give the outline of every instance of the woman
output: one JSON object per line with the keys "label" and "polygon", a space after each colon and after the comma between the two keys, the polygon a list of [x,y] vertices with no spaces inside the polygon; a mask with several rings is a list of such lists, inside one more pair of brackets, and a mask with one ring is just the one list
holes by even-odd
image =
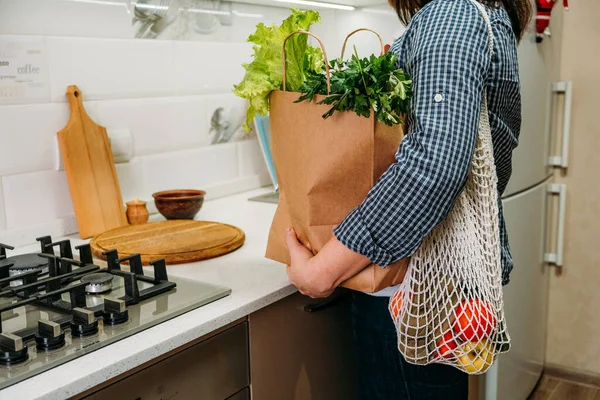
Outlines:
{"label": "woman", "polygon": [[[517,145],[521,121],[520,86],[518,72],[517,47],[531,16],[530,0],[482,0],[491,21],[494,44],[493,58],[490,64],[488,25],[472,0],[390,0],[401,21],[408,26],[405,34],[390,47],[399,57],[398,66],[404,69],[413,80],[413,99],[407,124],[409,129],[398,150],[395,163],[380,178],[361,205],[351,212],[335,230],[335,237],[315,256],[299,243],[293,230],[288,230],[287,240],[292,262],[288,269],[289,280],[304,294],[314,297],[326,297],[337,286],[371,263],[387,266],[414,253],[428,233],[446,217],[463,188],[469,171],[476,140],[481,103],[486,89],[498,182],[498,193],[502,194],[510,178],[512,151]],[[360,364],[360,399],[467,399],[468,376],[453,367],[438,365],[418,366],[406,363],[397,349],[397,335],[386,307],[394,287],[373,295],[353,294],[354,325]],[[504,284],[508,283],[512,262],[502,211],[499,202],[501,252]]]}

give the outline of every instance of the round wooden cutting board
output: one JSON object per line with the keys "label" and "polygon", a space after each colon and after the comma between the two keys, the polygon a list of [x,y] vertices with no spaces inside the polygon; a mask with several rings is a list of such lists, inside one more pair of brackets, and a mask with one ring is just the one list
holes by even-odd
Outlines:
{"label": "round wooden cutting board", "polygon": [[90,243],[94,256],[106,260],[102,252],[112,249],[116,249],[120,257],[141,253],[143,265],[148,265],[150,261],[164,257],[167,265],[185,263],[203,260],[223,255],[235,250],[243,245],[245,238],[244,232],[238,228],[233,226],[215,222],[188,220],[170,220],[164,221],[123,227],[107,231],[93,238]]}

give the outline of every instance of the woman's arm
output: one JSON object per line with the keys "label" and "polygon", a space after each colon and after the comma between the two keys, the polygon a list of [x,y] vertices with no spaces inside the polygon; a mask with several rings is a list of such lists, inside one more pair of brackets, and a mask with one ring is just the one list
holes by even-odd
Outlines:
{"label": "woman's arm", "polygon": [[[396,156],[397,161],[382,175],[361,205],[351,212],[335,230],[335,239],[310,260],[312,276],[299,283],[309,295],[306,282],[324,281],[323,286],[336,285],[340,280],[341,272],[345,276],[369,261],[377,265],[386,266],[413,254],[429,232],[446,217],[463,187],[469,172],[477,134],[481,103],[490,60],[487,26],[476,7],[468,2],[451,0],[430,3],[413,20],[404,50],[404,67],[413,80],[413,95],[408,135],[402,141]],[[291,277],[297,268],[292,261]],[[292,256],[298,248],[292,247]],[[326,264],[335,259],[336,264]],[[348,266],[339,264],[348,261]]]}
{"label": "woman's arm", "polygon": [[375,264],[385,266],[413,254],[429,232],[446,217],[465,184],[475,146],[482,97],[490,61],[487,26],[475,6],[465,1],[437,1],[418,15],[415,35],[407,45],[405,67],[412,76],[414,88],[408,134],[402,141],[397,154],[397,161],[381,177],[365,199],[335,230],[336,238],[350,249],[366,256]]}
{"label": "woman's arm", "polygon": [[335,238],[329,241],[315,257],[312,252],[299,242],[294,231],[290,228],[286,233],[286,241],[290,251],[291,263],[287,270],[290,282],[296,286],[301,293],[316,298],[328,297],[336,287],[359,272],[370,264],[370,260],[365,256],[349,250]]}

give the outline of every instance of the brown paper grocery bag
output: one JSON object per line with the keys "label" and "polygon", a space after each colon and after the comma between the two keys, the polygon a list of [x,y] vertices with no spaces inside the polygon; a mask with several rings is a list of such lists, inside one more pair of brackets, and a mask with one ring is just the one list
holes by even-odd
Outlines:
{"label": "brown paper grocery bag", "polygon": [[[327,119],[321,117],[331,106],[316,104],[322,97],[313,102],[295,103],[301,93],[278,91],[273,91],[270,97],[270,127],[271,149],[279,186],[279,202],[269,235],[266,257],[289,265],[290,261],[285,235],[286,228],[293,227],[302,243],[309,246],[315,255],[333,235],[333,229],[356,207],[361,204],[376,181],[395,160],[395,155],[404,132],[404,125],[388,126],[375,120],[374,113],[368,118],[358,116],[353,112],[337,112]],[[402,282],[408,263],[407,258],[385,268],[371,265],[341,285],[347,288],[372,293]],[[314,35],[307,32],[296,32],[310,35],[321,41]],[[325,50],[321,44],[327,65]],[[283,63],[285,76],[285,57]]]}

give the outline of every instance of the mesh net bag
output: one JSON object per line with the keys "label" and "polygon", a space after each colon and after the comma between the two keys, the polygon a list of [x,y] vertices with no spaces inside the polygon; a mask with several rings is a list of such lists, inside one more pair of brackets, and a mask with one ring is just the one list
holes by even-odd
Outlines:
{"label": "mesh net bag", "polygon": [[[415,254],[411,258],[405,279],[390,300],[389,310],[394,322],[398,336],[398,348],[408,363],[424,365],[434,363],[451,365],[470,374],[481,374],[488,370],[499,354],[509,350],[510,340],[507,330],[503,307],[499,226],[497,180],[486,98],[484,94],[482,103],[476,147],[466,185],[456,201],[448,217],[428,234]],[[493,38],[487,13],[480,4],[472,0],[488,24],[490,54],[493,50]]]}

